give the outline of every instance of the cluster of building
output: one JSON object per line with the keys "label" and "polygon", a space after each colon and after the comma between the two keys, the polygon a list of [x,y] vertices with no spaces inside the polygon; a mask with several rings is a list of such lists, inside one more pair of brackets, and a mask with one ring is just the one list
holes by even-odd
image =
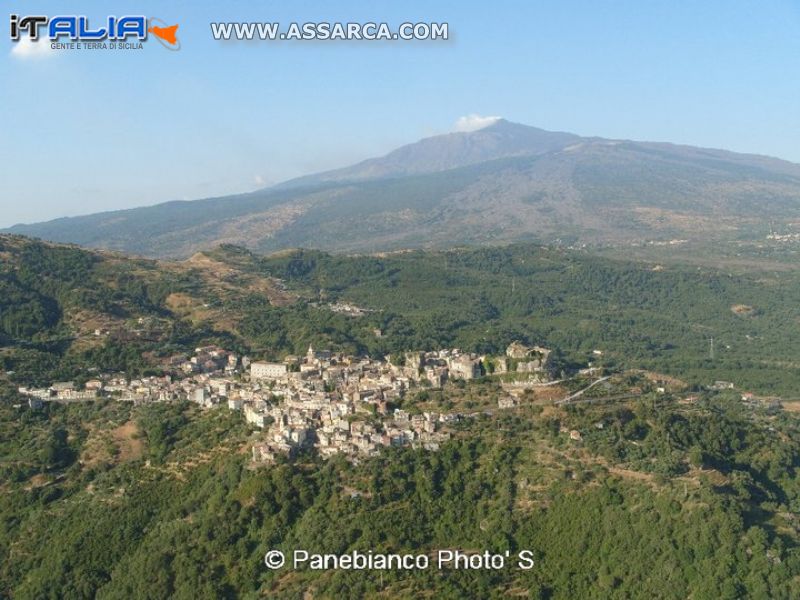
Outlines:
{"label": "cluster of building", "polygon": [[376,312],[373,310],[364,308],[350,303],[342,302],[337,302],[333,303],[329,303],[327,306],[332,312],[354,317],[361,317],[371,312]]}
{"label": "cluster of building", "polygon": [[88,400],[97,398],[98,394],[97,390],[94,386],[94,381],[88,382],[84,390],[77,390],[74,382],[69,381],[65,382],[56,382],[46,388],[35,388],[21,387],[18,389],[19,393],[29,397],[29,405],[33,408],[40,408],[43,402],[48,400],[73,401]]}
{"label": "cluster of building", "polygon": [[[311,346],[304,357],[289,356],[279,363],[255,362],[250,365],[250,390],[260,389],[259,398],[243,399],[241,403],[246,420],[265,429],[267,439],[253,447],[253,460],[274,460],[279,454],[292,455],[305,448],[314,448],[323,456],[342,454],[352,457],[375,455],[382,447],[408,445],[435,450],[450,434],[441,430],[442,425],[458,417],[430,412],[412,415],[395,407],[410,388],[429,380],[425,369],[441,369],[448,358],[453,365],[472,363],[478,358],[455,351],[431,353],[408,353],[396,362],[317,351]],[[444,365],[444,373],[438,372],[440,386],[449,375]],[[467,377],[480,376],[480,370],[468,372]]]}
{"label": "cluster of building", "polygon": [[800,241],[800,233],[789,233],[781,234],[773,232],[766,236],[768,240],[776,241],[781,242],[796,242]]}
{"label": "cluster of building", "polygon": [[274,460],[279,453],[291,455],[304,448],[314,447],[321,455],[343,454],[355,457],[376,454],[381,447],[410,445],[434,450],[450,436],[440,428],[463,415],[426,412],[413,415],[394,407],[410,388],[418,386],[442,387],[449,379],[472,379],[480,377],[490,368],[493,373],[515,372],[534,374],[540,379],[547,378],[550,350],[539,347],[528,347],[515,343],[507,349],[506,356],[492,359],[451,349],[428,352],[408,352],[398,357],[381,360],[319,352],[310,347],[305,357],[288,356],[281,363],[255,362],[250,365],[250,392],[255,395],[228,401],[231,408],[243,410],[248,421],[266,430],[267,440],[253,447],[254,460]]}
{"label": "cluster of building", "polygon": [[176,356],[166,360],[165,365],[172,374],[127,380],[124,376],[103,376],[86,382],[81,391],[71,382],[56,383],[45,389],[19,388],[20,392],[30,397],[31,404],[48,400],[75,401],[107,397],[138,404],[187,400],[206,408],[225,405],[232,410],[241,411],[246,421],[264,430],[263,440],[252,448],[254,461],[271,461],[280,455],[292,456],[304,449],[315,449],[323,456],[341,454],[354,458],[374,455],[383,447],[408,445],[434,450],[450,436],[441,428],[464,415],[427,412],[412,414],[398,408],[407,391],[415,387],[442,387],[449,379],[474,379],[488,373],[524,372],[533,380],[546,380],[550,353],[548,349],[513,343],[502,357],[486,357],[451,349],[428,352],[410,352],[382,360],[338,354],[309,348],[305,356],[288,356],[279,362],[252,361],[215,346],[197,348],[192,358]]}

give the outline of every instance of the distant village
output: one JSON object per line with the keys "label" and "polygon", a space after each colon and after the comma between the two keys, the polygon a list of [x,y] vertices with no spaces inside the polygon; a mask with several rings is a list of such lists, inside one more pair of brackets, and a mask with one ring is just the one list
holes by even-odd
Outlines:
{"label": "distant village", "polygon": [[[396,407],[409,390],[415,388],[440,388],[449,380],[469,380],[488,374],[516,373],[529,382],[548,382],[551,378],[550,349],[535,346],[531,347],[515,342],[508,347],[504,356],[490,357],[449,349],[427,352],[408,352],[381,360],[333,353],[309,347],[305,356],[287,356],[280,362],[253,361],[215,346],[197,348],[191,358],[175,356],[164,365],[171,374],[129,380],[123,375],[102,375],[88,381],[79,389],[74,382],[59,382],[42,389],[18,388],[34,409],[47,401],[73,402],[107,398],[138,404],[161,402],[191,401],[206,409],[227,405],[230,410],[241,411],[246,421],[263,430],[263,438],[252,447],[253,460],[271,462],[281,455],[292,457],[302,450],[313,448],[323,457],[342,454],[356,460],[360,457],[371,456],[388,446],[409,446],[435,450],[451,436],[443,427],[466,416],[458,413],[423,412],[415,415]],[[500,408],[513,407],[514,399],[500,398]]]}

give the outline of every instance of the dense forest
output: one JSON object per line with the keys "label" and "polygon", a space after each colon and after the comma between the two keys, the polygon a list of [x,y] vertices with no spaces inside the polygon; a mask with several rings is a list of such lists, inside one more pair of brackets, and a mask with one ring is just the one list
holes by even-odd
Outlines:
{"label": "dense forest", "polygon": [[[665,399],[654,405],[649,398],[622,405],[584,405],[553,413],[538,406],[463,422],[439,452],[397,448],[360,464],[302,456],[296,462],[254,468],[241,448],[250,434],[239,416],[223,408],[202,413],[191,405],[153,405],[136,408],[116,403],[50,406],[40,411],[0,406],[0,446],[3,489],[0,501],[0,596],[19,598],[295,598],[420,597],[432,593],[438,598],[522,596],[536,598],[793,598],[799,573],[800,447],[796,418],[744,410],[732,395],[705,396],[691,408]],[[536,561],[534,569],[375,571],[267,570],[262,561],[267,550],[323,552],[434,552],[442,548],[497,552],[529,550]],[[584,439],[576,443],[560,432],[565,427],[584,431]],[[476,382],[478,393],[492,393]]]}

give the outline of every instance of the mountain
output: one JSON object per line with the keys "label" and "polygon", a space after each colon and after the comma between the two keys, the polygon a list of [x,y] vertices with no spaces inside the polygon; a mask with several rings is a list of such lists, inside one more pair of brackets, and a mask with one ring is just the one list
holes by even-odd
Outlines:
{"label": "mountain", "polygon": [[303,246],[338,251],[363,252],[417,247],[445,247],[513,242],[522,240],[616,243],[649,240],[748,237],[763,237],[773,221],[800,220],[800,165],[773,158],[672,144],[582,137],[568,133],[552,132],[500,120],[482,130],[431,137],[351,167],[305,177],[254,193],[186,202],[177,202],[11,227],[7,232],[157,257],[185,257],[217,243],[232,243],[263,251]]}
{"label": "mountain", "polygon": [[562,149],[581,140],[579,136],[570,133],[552,132],[499,119],[490,126],[471,132],[458,132],[426,138],[415,143],[404,146],[382,157],[366,160],[353,166],[295,179],[279,187],[291,187],[326,183],[356,181],[388,177],[396,177],[444,171],[488,161],[516,156],[533,156]]}

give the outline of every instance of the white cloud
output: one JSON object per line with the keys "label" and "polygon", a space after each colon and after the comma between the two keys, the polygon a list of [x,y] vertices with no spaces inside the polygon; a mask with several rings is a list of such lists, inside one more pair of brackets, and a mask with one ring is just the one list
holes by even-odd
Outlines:
{"label": "white cloud", "polygon": [[12,56],[22,59],[33,59],[49,57],[56,53],[51,48],[49,40],[40,39],[36,41],[31,40],[27,35],[14,42],[11,52]]}
{"label": "white cloud", "polygon": [[257,186],[261,186],[261,187],[265,186],[266,182],[264,178],[261,175],[257,174],[254,177],[254,182]]}
{"label": "white cloud", "polygon": [[475,131],[486,127],[503,118],[499,116],[481,116],[477,114],[471,114],[458,118],[453,129],[459,132],[466,132]]}

